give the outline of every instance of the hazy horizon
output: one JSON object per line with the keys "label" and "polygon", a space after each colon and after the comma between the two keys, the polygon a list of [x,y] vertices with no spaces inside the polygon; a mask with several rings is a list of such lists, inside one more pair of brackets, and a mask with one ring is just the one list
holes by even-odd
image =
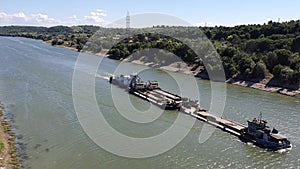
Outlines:
{"label": "hazy horizon", "polygon": [[[145,28],[160,27],[164,26],[171,27],[231,27],[240,26],[247,25],[245,26],[252,25],[260,25],[269,24],[267,23],[271,21],[274,22],[281,23],[285,23],[293,21],[300,21],[300,19],[295,20],[291,19],[293,20],[283,21],[279,21],[281,22],[270,20],[269,20],[263,23],[254,23],[231,25],[208,25],[204,26],[200,25],[201,26],[193,25],[157,25],[141,27],[131,27],[133,26],[129,27],[133,29]],[[15,24],[11,25],[0,25],[0,27],[10,26],[23,27],[21,26],[28,27],[48,27],[46,28],[61,26],[71,27],[82,26],[96,26],[104,28],[108,28],[125,29],[125,23],[124,21],[124,25],[119,27],[111,26],[104,26],[92,24],[85,24],[69,25],[65,25],[61,24],[48,26],[44,25],[19,25]]]}
{"label": "hazy horizon", "polygon": [[236,0],[225,1],[215,0],[209,2],[192,0],[187,2],[178,0],[172,1],[169,0],[163,1],[154,0],[141,2],[136,0],[125,2],[113,0],[109,1],[93,0],[88,2],[82,1],[61,1],[55,0],[42,2],[37,0],[27,1],[22,1],[12,0],[2,2],[0,9],[0,26],[19,25],[42,26],[49,27],[57,25],[63,25],[67,26],[78,25],[88,25],[105,26],[118,20],[126,17],[127,11],[132,16],[137,14],[154,13],[165,14],[179,18],[194,26],[231,26],[253,24],[261,24],[266,23],[271,20],[276,22],[278,21],[282,22],[300,19],[300,14],[298,10],[300,6],[300,2],[295,1],[289,3],[278,0],[272,1],[261,1],[255,0],[247,2],[240,2]]}

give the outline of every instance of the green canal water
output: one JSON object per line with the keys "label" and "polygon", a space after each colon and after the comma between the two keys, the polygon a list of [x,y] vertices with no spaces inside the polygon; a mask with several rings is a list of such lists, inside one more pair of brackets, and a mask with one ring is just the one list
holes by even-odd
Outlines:
{"label": "green canal water", "polygon": [[[193,127],[185,138],[172,149],[162,154],[153,157],[138,159],[121,157],[113,154],[101,148],[85,133],[76,116],[72,96],[72,79],[76,60],[79,53],[66,49],[54,47],[35,40],[7,37],[0,37],[0,99],[5,106],[8,116],[13,122],[14,131],[16,132],[21,161],[24,168],[41,169],[61,169],[72,168],[76,169],[117,168],[127,169],[140,168],[264,168],[296,168],[300,166],[300,134],[299,130],[300,118],[300,100],[285,96],[227,84],[226,100],[223,116],[244,124],[247,120],[257,116],[261,112],[270,125],[275,127],[289,138],[293,145],[293,150],[283,153],[271,152],[249,145],[242,143],[235,137],[216,129],[206,142],[199,144],[199,135],[204,124],[200,121],[196,121]],[[168,129],[172,124],[179,113],[175,111],[166,111],[153,122],[145,124],[133,123],[119,114],[112,101],[111,90],[117,91],[116,98],[129,97],[124,90],[109,85],[106,79],[100,77],[113,72],[120,62],[104,58],[97,72],[98,76],[95,77],[95,93],[98,105],[103,111],[104,116],[114,129],[132,137],[147,137],[157,135]],[[158,80],[163,88],[178,94],[179,90],[174,79],[165,71],[148,69],[140,73],[144,79]],[[211,99],[211,86],[209,81],[197,79],[196,81],[200,95],[200,103],[209,110]],[[133,96],[129,96],[132,105],[138,110],[147,110],[151,105]],[[130,73],[145,67],[138,65],[126,63],[123,69]],[[187,75],[171,73],[177,79],[186,79]],[[88,76],[94,76],[92,72],[84,72]],[[100,56],[86,55],[92,59]],[[88,69],[89,65],[80,65]],[[89,104],[86,99],[81,102]],[[132,151],[128,147],[127,151]]]}

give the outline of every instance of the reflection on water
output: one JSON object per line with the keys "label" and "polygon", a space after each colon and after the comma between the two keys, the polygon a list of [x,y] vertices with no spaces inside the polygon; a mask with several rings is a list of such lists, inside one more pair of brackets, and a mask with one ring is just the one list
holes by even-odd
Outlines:
{"label": "reflection on water", "polygon": [[[25,147],[24,164],[25,168],[90,168],[201,168],[205,167],[214,168],[240,168],[253,167],[260,168],[264,167],[283,168],[300,166],[300,135],[298,131],[300,116],[300,108],[299,99],[289,97],[231,85],[227,85],[227,97],[225,110],[223,115],[230,119],[244,123],[249,119],[258,116],[259,112],[263,112],[264,117],[272,127],[276,127],[290,139],[293,145],[293,150],[287,153],[273,153],[242,143],[232,136],[217,129],[206,143],[199,144],[198,139],[203,123],[198,121],[185,139],[174,148],[167,152],[155,157],[143,159],[133,159],[123,158],[109,153],[94,144],[84,132],[79,124],[73,107],[72,94],[72,75],[75,62],[78,53],[65,49],[53,47],[34,40],[19,38],[0,37],[0,99],[5,104],[8,111],[14,114],[14,124],[21,147]],[[97,73],[96,80],[96,95],[99,106],[103,110],[105,117],[115,129],[130,136],[139,137],[148,137],[161,133],[170,126],[177,116],[179,112],[166,111],[156,120],[148,124],[142,125],[134,124],[125,118],[117,112],[111,100],[110,91],[110,86],[103,77],[113,71],[119,62],[108,59],[104,59]],[[140,74],[145,79],[156,80],[160,81],[162,87],[176,93],[180,93],[176,81],[163,71],[157,70],[145,70]],[[200,102],[207,109],[210,105],[210,81],[197,80],[201,97]],[[137,109],[148,110],[149,104],[133,96],[129,96],[132,103]],[[126,63],[125,67],[131,73],[143,66]],[[175,77],[185,79],[186,75],[173,73]],[[120,89],[119,96],[128,94]],[[91,72],[86,76],[94,76]],[[92,55],[86,57],[98,57]]]}

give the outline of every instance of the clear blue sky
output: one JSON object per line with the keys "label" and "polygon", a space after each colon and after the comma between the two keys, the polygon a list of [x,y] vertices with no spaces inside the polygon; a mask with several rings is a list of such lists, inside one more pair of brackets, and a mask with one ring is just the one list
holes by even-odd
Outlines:
{"label": "clear blue sky", "polygon": [[279,17],[281,21],[294,20],[300,19],[300,1],[268,0],[253,0],[249,1],[233,0],[173,0],[151,0],[147,1],[137,0],[48,0],[2,0],[0,8],[0,25],[42,25],[49,26],[57,24],[84,24],[88,23],[100,25],[109,22],[122,18],[129,11],[131,15],[149,12],[162,13],[172,15],[180,18],[192,24],[203,24],[205,23],[215,25],[232,25],[248,23],[263,23],[269,20],[277,21]]}

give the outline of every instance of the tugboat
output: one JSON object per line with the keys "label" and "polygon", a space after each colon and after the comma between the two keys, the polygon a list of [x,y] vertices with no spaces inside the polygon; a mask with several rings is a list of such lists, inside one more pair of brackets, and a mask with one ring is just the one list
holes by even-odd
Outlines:
{"label": "tugboat", "polygon": [[122,88],[127,89],[129,86],[132,80],[135,76],[138,76],[135,74],[129,74],[131,75],[126,75],[114,76],[110,76],[109,78],[109,82],[112,84],[114,84]]}
{"label": "tugboat", "polygon": [[274,128],[273,127],[272,132],[267,125],[267,121],[263,120],[262,119],[262,115],[260,112],[260,115],[258,119],[255,118],[251,121],[248,120],[248,127],[247,127],[241,131],[241,140],[249,142],[249,141],[256,145],[257,146],[271,150],[275,150],[286,149],[291,148],[291,144],[289,140],[286,139],[288,138],[278,133],[278,132],[279,131]]}

